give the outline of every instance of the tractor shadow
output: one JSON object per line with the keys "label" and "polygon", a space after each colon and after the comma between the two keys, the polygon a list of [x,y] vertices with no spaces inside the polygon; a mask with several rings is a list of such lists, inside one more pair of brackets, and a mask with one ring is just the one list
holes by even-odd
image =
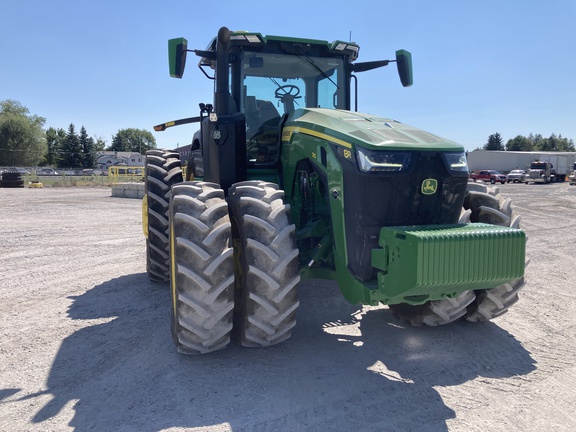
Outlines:
{"label": "tractor shadow", "polygon": [[[225,350],[202,356],[189,357],[177,354],[170,336],[170,294],[167,285],[150,284],[145,274],[133,274],[117,278],[97,286],[74,298],[68,312],[69,319],[78,320],[80,328],[64,340],[50,370],[45,391],[22,398],[30,400],[39,395],[50,395],[52,399],[38,409],[33,418],[34,423],[53,422],[65,405],[72,403],[74,415],[68,424],[78,430],[125,430],[154,431],[175,427],[190,428],[201,427],[235,431],[277,431],[406,430],[447,431],[446,420],[456,417],[456,412],[445,404],[434,386],[456,386],[482,376],[497,379],[527,374],[535,369],[534,360],[515,338],[494,324],[476,325],[462,323],[436,328],[411,328],[400,325],[386,307],[363,313],[357,306],[347,304],[334,284],[323,281],[308,281],[302,284],[298,323],[289,342],[265,349],[247,349],[233,343]],[[469,394],[469,404],[483,403]]]}

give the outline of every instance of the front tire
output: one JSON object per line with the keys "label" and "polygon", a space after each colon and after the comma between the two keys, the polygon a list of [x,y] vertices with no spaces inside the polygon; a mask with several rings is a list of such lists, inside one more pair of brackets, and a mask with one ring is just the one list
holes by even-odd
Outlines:
{"label": "front tire", "polygon": [[192,181],[196,179],[203,178],[204,174],[204,165],[203,158],[201,150],[195,150],[191,152],[191,153],[187,163],[186,181]]}
{"label": "front tire", "polygon": [[[501,197],[497,188],[490,188],[484,185],[479,185],[475,190],[469,191],[464,202],[464,207],[467,221],[493,224],[515,228],[519,228],[521,218],[514,213],[511,206],[511,200]],[[519,300],[518,293],[525,283],[523,277],[517,280],[506,283],[490,289],[475,291],[475,299],[469,306],[465,316],[466,320],[473,322],[480,321],[487,321],[500,316],[507,312],[509,308]]]}
{"label": "front tire", "polygon": [[[415,326],[419,326],[423,324],[434,326],[447,324],[462,318],[472,322],[477,321],[487,321],[502,315],[518,300],[518,292],[524,285],[524,278],[519,279],[487,290],[464,291],[454,298],[448,298],[436,301],[430,301],[418,306],[405,304],[391,305],[389,307],[396,317]],[[499,195],[497,187],[490,187],[482,183],[468,183],[466,196],[459,223],[477,222],[519,228],[520,217],[515,215],[511,208],[511,199],[504,199]]]}
{"label": "front tire", "polygon": [[390,309],[399,321],[409,322],[412,326],[420,326],[424,324],[430,326],[444,325],[455,321],[463,317],[467,312],[468,305],[474,301],[475,297],[473,291],[463,291],[453,298],[447,298],[435,301],[429,301],[421,305],[413,305],[405,304],[389,305]]}
{"label": "front tire", "polygon": [[183,183],[172,188],[172,196],[170,204],[170,240],[173,253],[171,264],[172,310],[172,336],[179,352],[188,355],[203,354],[222,349],[228,345],[233,324],[234,292],[234,268],[230,224],[224,193],[217,184],[197,181]]}
{"label": "front tire", "polygon": [[299,305],[298,296],[298,286],[300,279],[298,271],[298,250],[295,245],[295,226],[289,223],[289,206],[283,202],[284,193],[276,184],[259,181],[247,181],[231,185],[228,201],[234,241],[235,267],[235,297],[234,332],[241,345],[249,347],[264,347],[279,343],[289,338],[296,323],[296,310]]}

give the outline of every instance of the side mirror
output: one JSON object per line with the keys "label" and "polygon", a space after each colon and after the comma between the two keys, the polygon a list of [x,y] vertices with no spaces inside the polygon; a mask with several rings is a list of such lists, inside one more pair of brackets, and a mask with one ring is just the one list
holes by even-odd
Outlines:
{"label": "side mirror", "polygon": [[184,72],[186,60],[187,48],[187,40],[184,38],[177,38],[168,40],[169,66],[170,76],[176,78],[182,78]]}
{"label": "side mirror", "polygon": [[411,52],[404,50],[396,50],[396,60],[398,72],[403,87],[410,87],[413,83],[412,63]]}

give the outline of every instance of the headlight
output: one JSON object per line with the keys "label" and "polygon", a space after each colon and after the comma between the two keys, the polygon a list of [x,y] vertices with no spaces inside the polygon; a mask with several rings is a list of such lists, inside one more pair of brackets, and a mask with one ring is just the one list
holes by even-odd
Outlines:
{"label": "headlight", "polygon": [[447,153],[442,153],[446,164],[449,171],[454,172],[462,173],[463,172],[468,172],[468,168],[466,156],[465,152],[445,152]]}
{"label": "headlight", "polygon": [[406,170],[409,165],[412,152],[392,151],[376,151],[357,148],[357,157],[359,168],[362,172],[401,172]]}

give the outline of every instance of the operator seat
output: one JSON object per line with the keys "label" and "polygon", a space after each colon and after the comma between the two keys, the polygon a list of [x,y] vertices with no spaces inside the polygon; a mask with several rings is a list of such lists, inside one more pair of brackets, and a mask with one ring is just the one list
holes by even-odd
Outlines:
{"label": "operator seat", "polygon": [[278,153],[278,125],[281,119],[279,112],[271,101],[257,99],[253,96],[247,96],[245,103],[245,111],[247,131],[247,151],[248,161],[252,160],[256,162],[268,162],[276,157]]}
{"label": "operator seat", "polygon": [[256,96],[246,96],[245,107],[244,113],[245,112],[247,131],[247,137],[248,139],[270,126],[276,126],[280,120],[280,115],[273,103],[269,101],[256,99]]}
{"label": "operator seat", "polygon": [[270,120],[275,119],[280,120],[280,114],[271,101],[260,100],[256,100],[257,109],[258,109],[260,117],[260,123],[262,124]]}

